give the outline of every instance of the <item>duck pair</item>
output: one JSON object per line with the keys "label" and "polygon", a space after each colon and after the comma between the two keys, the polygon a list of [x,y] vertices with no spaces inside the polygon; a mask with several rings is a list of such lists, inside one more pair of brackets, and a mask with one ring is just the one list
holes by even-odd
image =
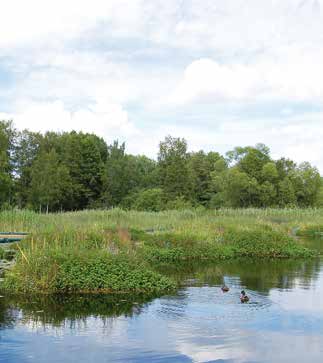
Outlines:
{"label": "duck pair", "polygon": [[[240,299],[241,303],[244,303],[249,301],[249,297],[246,294],[244,290],[241,291]],[[225,285],[221,287],[221,290],[224,292],[228,292],[230,290],[228,286]]]}

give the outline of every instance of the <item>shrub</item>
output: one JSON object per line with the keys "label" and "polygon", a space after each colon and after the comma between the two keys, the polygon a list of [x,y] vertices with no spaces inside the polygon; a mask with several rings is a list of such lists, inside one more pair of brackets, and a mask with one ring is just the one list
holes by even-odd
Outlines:
{"label": "shrub", "polygon": [[274,257],[278,258],[301,257],[308,257],[313,256],[314,252],[299,244],[291,237],[281,232],[269,229],[241,230],[232,230],[232,229],[224,233],[223,238],[223,243],[231,245],[232,248],[236,257]]}
{"label": "shrub", "polygon": [[5,289],[17,292],[109,292],[121,291],[125,292],[136,291],[142,291],[152,293],[158,293],[175,288],[175,283],[171,280],[150,269],[142,263],[132,259],[128,256],[112,256],[105,252],[101,251],[86,253],[68,253],[64,255],[60,253],[56,254],[52,253],[46,256],[42,255],[33,256],[33,260],[25,263],[20,262],[19,266],[8,273],[3,286]]}

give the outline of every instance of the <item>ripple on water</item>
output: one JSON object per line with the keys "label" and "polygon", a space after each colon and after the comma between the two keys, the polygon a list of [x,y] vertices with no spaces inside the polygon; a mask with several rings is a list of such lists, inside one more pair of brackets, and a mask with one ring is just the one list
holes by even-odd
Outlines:
{"label": "ripple on water", "polygon": [[157,311],[160,318],[167,320],[186,320],[191,322],[201,324],[202,321],[209,322],[213,321],[213,323],[230,325],[243,324],[261,312],[262,314],[271,307],[272,303],[269,298],[261,294],[251,291],[247,291],[250,298],[250,302],[243,304],[240,301],[240,294],[241,288],[233,288],[227,293],[222,292],[220,286],[191,287],[183,289],[175,296],[168,296],[160,299]]}

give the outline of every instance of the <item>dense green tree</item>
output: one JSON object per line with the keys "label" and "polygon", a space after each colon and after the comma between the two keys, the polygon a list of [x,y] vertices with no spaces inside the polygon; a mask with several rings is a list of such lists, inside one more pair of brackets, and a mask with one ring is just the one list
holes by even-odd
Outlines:
{"label": "dense green tree", "polygon": [[104,170],[104,164],[107,151],[104,147],[105,144],[103,140],[95,135],[72,132],[63,134],[57,139],[51,137],[53,143],[48,146],[54,148],[58,154],[61,163],[68,169],[72,182],[72,188],[68,198],[64,204],[64,208],[69,209],[81,209],[89,207],[99,199],[102,189],[102,181]]}
{"label": "dense green tree", "polygon": [[262,174],[264,165],[271,161],[269,154],[269,149],[265,145],[261,144],[257,144],[256,147],[238,147],[231,151],[226,154],[230,162],[234,162],[238,168],[252,178],[254,178],[258,181],[262,181]]}
{"label": "dense green tree", "polygon": [[117,206],[129,193],[131,189],[129,185],[129,178],[128,180],[129,172],[127,162],[127,157],[125,153],[125,145],[123,142],[120,146],[117,140],[112,145],[108,146],[107,159],[105,165],[105,169],[103,179],[103,188],[102,199],[105,206],[110,207]]}
{"label": "dense green tree", "polygon": [[274,162],[268,162],[262,166],[262,175],[261,177],[263,181],[267,181],[271,183],[276,184],[279,178],[279,176],[276,165]]}
{"label": "dense green tree", "polygon": [[292,172],[296,169],[296,165],[297,166],[295,162],[289,159],[284,158],[280,158],[275,162],[277,171],[279,176],[279,179],[282,180],[286,177],[290,176]]}
{"label": "dense green tree", "polygon": [[158,163],[160,182],[161,186],[165,192],[169,200],[174,199],[177,197],[185,197],[189,199],[191,197],[192,185],[192,179],[189,167],[189,156],[187,150],[187,142],[183,139],[167,136],[164,141],[159,144]]}
{"label": "dense green tree", "polygon": [[296,206],[297,202],[297,200],[294,189],[293,184],[287,175],[283,180],[279,182],[278,187],[278,194],[277,201],[279,206],[282,207],[291,207]]}
{"label": "dense green tree", "polygon": [[217,167],[221,167],[221,162],[225,162],[224,158],[218,153],[214,152],[210,152],[207,154],[201,151],[195,153],[191,153],[189,159],[189,170],[191,171],[192,183],[192,195],[195,201],[199,204],[206,206],[208,206],[212,197],[214,193],[213,185],[212,180],[212,174],[216,171]]}
{"label": "dense green tree", "polygon": [[13,180],[14,162],[13,158],[15,137],[16,135],[16,130],[14,129],[11,121],[0,121],[0,207],[2,207],[4,203],[11,204],[13,200]]}
{"label": "dense green tree", "polygon": [[186,140],[169,136],[160,143],[157,162],[141,155],[131,155],[126,153],[125,146],[117,141],[108,146],[104,140],[96,135],[79,132],[48,132],[44,135],[26,130],[17,133],[10,121],[0,121],[0,207],[11,205],[51,211],[120,206],[142,210],[183,209],[192,206],[204,206],[209,208],[230,207],[286,207],[295,206],[304,207],[323,206],[323,193],[322,180],[317,169],[307,163],[297,164],[291,160],[283,158],[275,161],[271,159],[268,147],[259,143],[254,147],[237,147],[226,154],[226,158],[215,152],[188,152]]}
{"label": "dense green tree", "polygon": [[153,211],[157,212],[160,211],[165,208],[165,202],[164,193],[162,189],[160,188],[151,188],[153,189],[148,189],[140,191],[141,192],[136,193],[134,200],[131,206],[132,209],[143,211]]}
{"label": "dense green tree", "polygon": [[[224,206],[237,207],[241,207],[241,208],[259,205],[260,189],[259,185],[256,179],[250,176],[246,173],[242,171],[236,166],[223,172],[221,175],[215,176],[213,180],[215,185],[215,189],[219,192],[219,196],[217,198],[224,201]],[[214,198],[213,201],[214,204]]]}
{"label": "dense green tree", "polygon": [[321,183],[317,196],[317,198],[314,205],[319,208],[323,207],[323,179],[321,176]]}
{"label": "dense green tree", "polygon": [[29,199],[29,203],[35,208],[39,207],[40,210],[53,211],[57,210],[63,207],[64,201],[71,189],[71,179],[67,167],[60,163],[57,153],[53,150],[49,152],[43,152],[39,154],[34,162],[31,174],[31,179]]}
{"label": "dense green tree", "polygon": [[109,146],[105,166],[105,170],[103,178],[103,186],[102,199],[103,205],[110,207],[118,205],[127,197],[132,193],[144,189],[157,187],[157,177],[156,162],[144,156],[139,156],[127,155],[125,151],[125,145],[124,143],[120,145],[116,140],[112,145]]}
{"label": "dense green tree", "polygon": [[255,205],[258,207],[272,207],[276,206],[277,202],[277,190],[276,186],[269,181],[268,180],[259,186],[259,205]]}
{"label": "dense green tree", "polygon": [[15,162],[16,184],[16,201],[19,207],[25,207],[29,199],[30,188],[31,182],[31,173],[34,161],[35,161],[40,150],[41,145],[43,140],[43,136],[39,133],[31,132],[27,130],[17,133],[17,142],[15,148]]}
{"label": "dense green tree", "polygon": [[297,167],[292,174],[291,177],[297,200],[297,204],[302,207],[308,207],[314,205],[318,195],[321,185],[321,178],[319,173],[317,169],[312,167],[308,162],[304,162]]}

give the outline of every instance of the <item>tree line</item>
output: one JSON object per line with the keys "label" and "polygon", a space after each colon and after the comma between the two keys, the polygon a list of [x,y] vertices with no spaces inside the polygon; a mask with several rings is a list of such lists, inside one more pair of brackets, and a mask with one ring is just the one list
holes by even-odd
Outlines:
{"label": "tree line", "polygon": [[43,134],[27,130],[17,131],[11,121],[0,121],[0,208],[16,207],[44,211],[59,211],[78,210],[88,208],[110,208],[118,206],[129,209],[156,211],[167,209],[178,209],[202,206],[208,208],[231,207],[235,208],[258,207],[311,207],[323,205],[323,196],[322,181],[318,170],[307,162],[297,165],[294,161],[284,158],[273,160],[268,147],[262,144],[245,147],[237,147],[223,155],[216,152],[189,152],[186,140],[167,136],[159,145],[158,159],[154,160],[142,155],[126,154],[125,144],[116,141],[109,145],[102,138],[92,134],[72,131],[63,133],[49,132]]}

